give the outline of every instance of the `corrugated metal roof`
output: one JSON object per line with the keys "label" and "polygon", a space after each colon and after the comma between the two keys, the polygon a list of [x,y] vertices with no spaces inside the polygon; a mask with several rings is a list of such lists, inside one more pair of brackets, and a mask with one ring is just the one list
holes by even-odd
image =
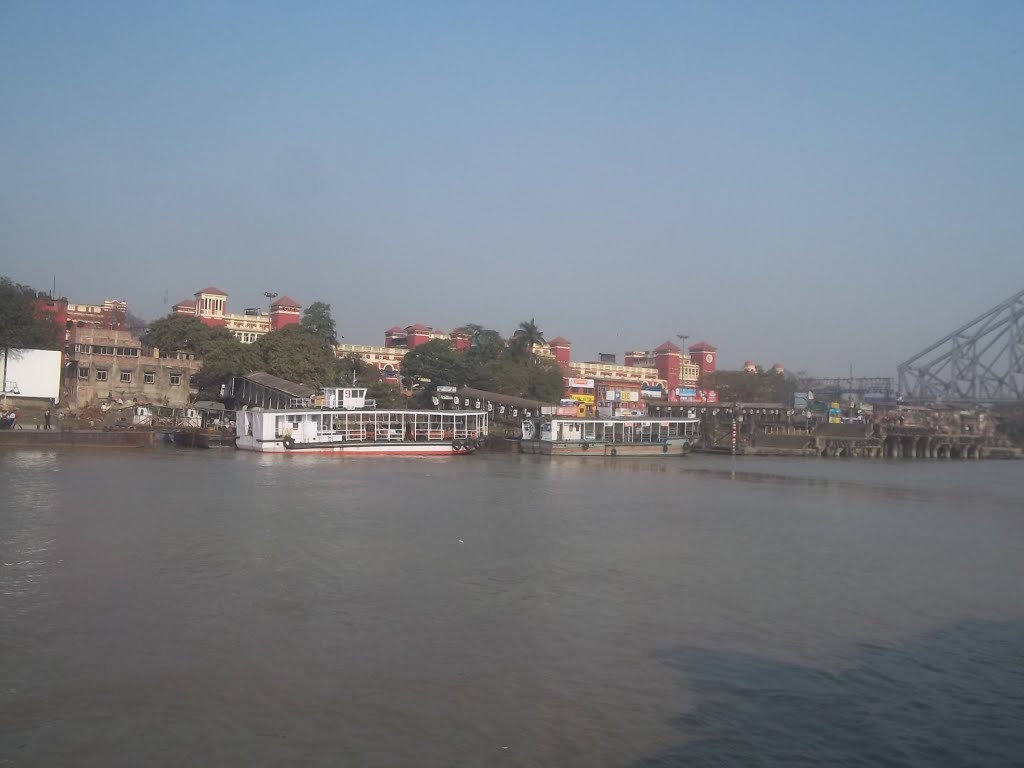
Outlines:
{"label": "corrugated metal roof", "polygon": [[457,396],[485,400],[489,400],[497,403],[519,408],[538,409],[542,407],[548,407],[557,406],[557,403],[549,403],[508,395],[466,387],[462,387],[457,392]]}
{"label": "corrugated metal roof", "polygon": [[289,381],[264,372],[254,372],[241,377],[252,382],[280,392],[291,397],[302,398],[311,397],[317,393],[318,389],[306,385]]}

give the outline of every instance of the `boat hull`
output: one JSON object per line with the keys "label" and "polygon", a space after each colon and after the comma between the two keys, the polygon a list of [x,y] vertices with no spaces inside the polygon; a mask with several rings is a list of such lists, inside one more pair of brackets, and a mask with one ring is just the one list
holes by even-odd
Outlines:
{"label": "boat hull", "polygon": [[599,442],[585,443],[568,441],[564,442],[539,440],[521,440],[520,445],[521,453],[560,456],[599,457],[679,457],[685,455],[691,451],[691,441],[675,440],[659,443],[609,443]]}
{"label": "boat hull", "polygon": [[455,446],[449,443],[428,443],[399,441],[386,443],[350,443],[346,444],[326,443],[294,444],[290,447],[285,445],[283,440],[263,441],[254,440],[250,437],[238,437],[235,444],[239,450],[300,456],[305,455],[329,455],[342,457],[383,456],[462,456],[474,453],[475,448],[470,446]]}

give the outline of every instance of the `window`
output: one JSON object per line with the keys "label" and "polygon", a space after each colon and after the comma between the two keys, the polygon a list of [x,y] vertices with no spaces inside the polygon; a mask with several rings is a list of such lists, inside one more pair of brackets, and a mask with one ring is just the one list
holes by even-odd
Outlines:
{"label": "window", "polygon": [[144,372],[144,384],[155,384],[155,373],[149,372]]}
{"label": "window", "polygon": [[131,383],[132,379],[132,371],[122,371],[120,375],[120,381],[123,383]]}
{"label": "window", "polygon": [[87,367],[83,368],[80,367],[78,370],[78,379],[89,379],[90,373],[90,368]]}
{"label": "window", "polygon": [[108,371],[105,369],[96,369],[96,381],[108,381]]}
{"label": "window", "polygon": [[173,373],[170,376],[170,385],[181,385],[181,374]]}

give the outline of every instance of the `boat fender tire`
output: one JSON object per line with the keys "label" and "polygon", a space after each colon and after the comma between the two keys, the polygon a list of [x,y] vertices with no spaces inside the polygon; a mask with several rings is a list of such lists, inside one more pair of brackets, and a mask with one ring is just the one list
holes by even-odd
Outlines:
{"label": "boat fender tire", "polygon": [[237,450],[238,447],[239,437],[236,436],[234,439],[234,445]]}
{"label": "boat fender tire", "polygon": [[286,436],[282,441],[285,448],[290,449],[294,448],[295,442],[292,436]]}
{"label": "boat fender tire", "polygon": [[582,442],[582,448],[584,451],[589,450],[589,446],[590,447],[588,443],[584,442],[583,444]]}
{"label": "boat fender tire", "polygon": [[453,441],[452,445],[452,449],[455,451],[459,451],[462,447],[461,443],[457,441]]}
{"label": "boat fender tire", "polygon": [[617,450],[616,448],[612,448],[610,452],[611,456],[617,456]]}
{"label": "boat fender tire", "polygon": [[669,447],[667,443],[666,443],[664,444],[663,445],[663,453],[667,453],[669,449]]}

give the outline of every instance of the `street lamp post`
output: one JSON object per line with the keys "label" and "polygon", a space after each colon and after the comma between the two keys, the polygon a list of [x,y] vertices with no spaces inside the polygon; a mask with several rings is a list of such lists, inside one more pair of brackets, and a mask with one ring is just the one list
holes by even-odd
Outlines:
{"label": "street lamp post", "polygon": [[271,320],[272,310],[272,304],[273,300],[278,296],[278,292],[266,291],[265,290],[264,295],[268,300],[268,324],[267,329],[272,330]]}
{"label": "street lamp post", "polygon": [[6,409],[8,394],[16,395],[21,394],[16,382],[10,382],[11,385],[9,389],[7,376],[8,364],[9,348],[5,347],[4,352],[2,391],[2,407]]}

